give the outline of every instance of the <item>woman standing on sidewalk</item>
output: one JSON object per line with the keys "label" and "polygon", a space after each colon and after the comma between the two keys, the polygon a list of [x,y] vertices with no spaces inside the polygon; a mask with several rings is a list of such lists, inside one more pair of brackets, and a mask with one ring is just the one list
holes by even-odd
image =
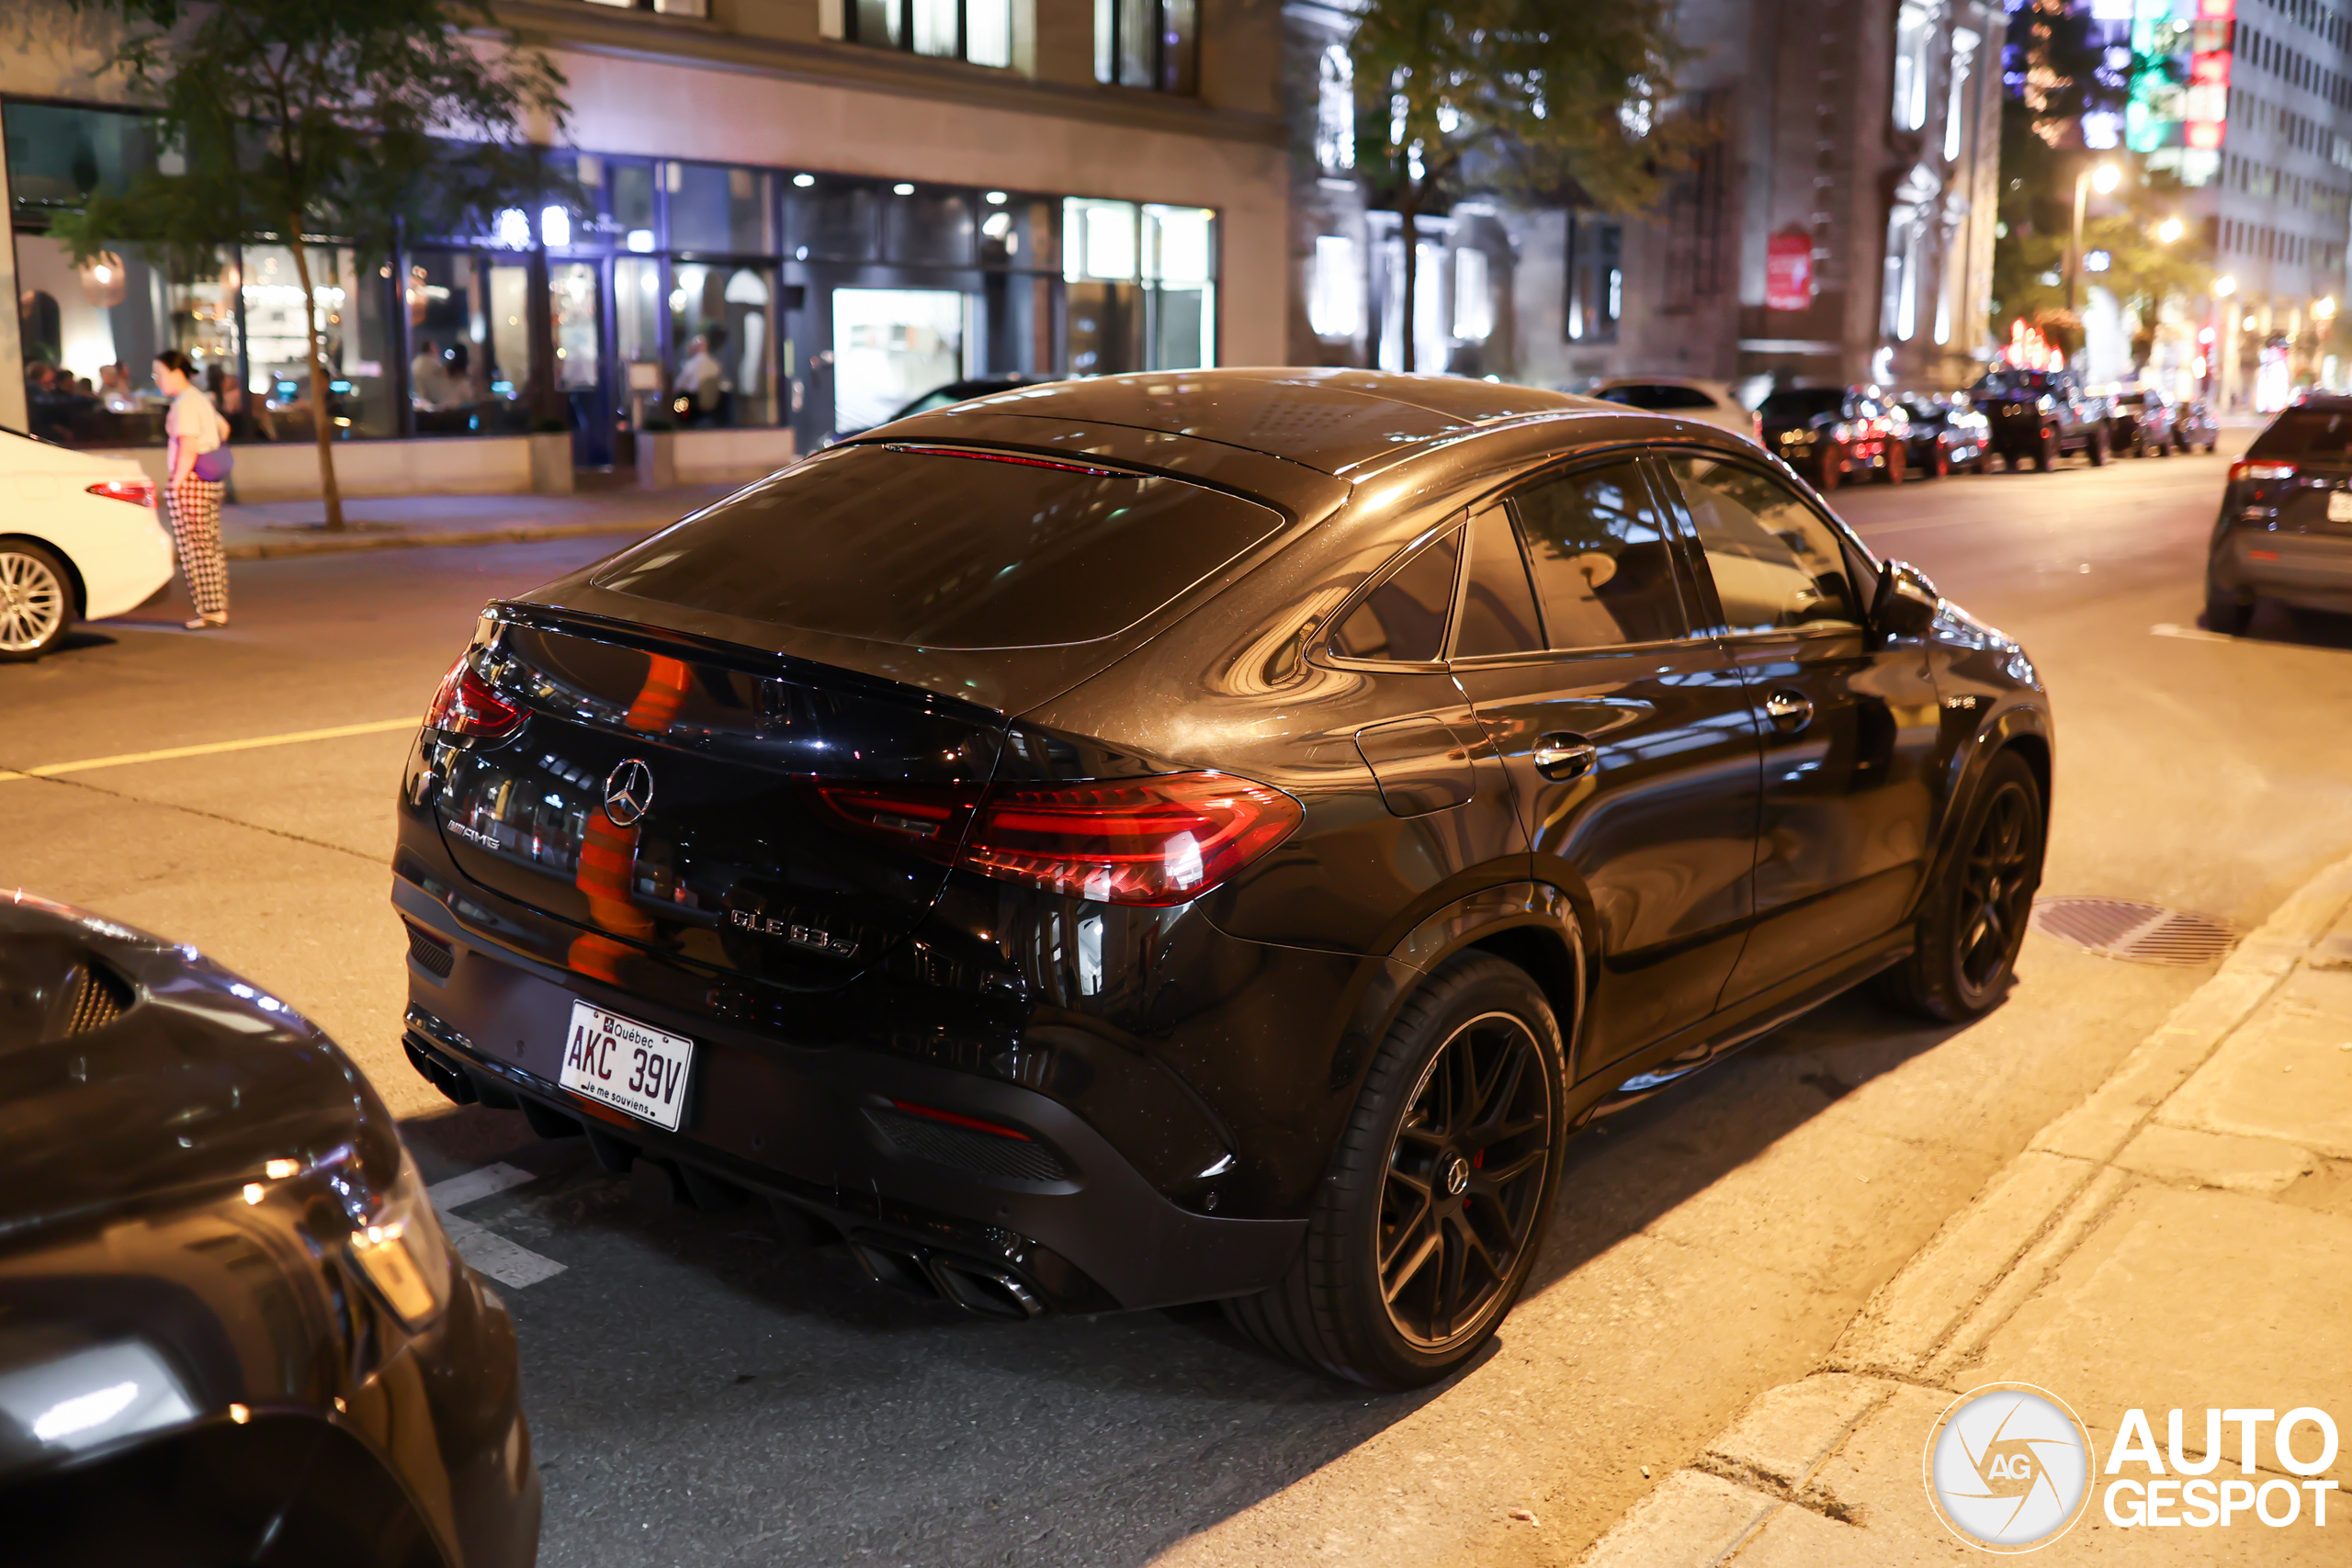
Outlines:
{"label": "woman standing on sidewalk", "polygon": [[226,626],[228,618],[228,571],[220,535],[220,512],[224,484],[198,477],[198,459],[225,444],[229,425],[194,379],[194,366],[186,354],[174,348],[155,355],[155,383],[172,400],[166,422],[168,514],[182,573],[198,616],[185,623],[189,631]]}

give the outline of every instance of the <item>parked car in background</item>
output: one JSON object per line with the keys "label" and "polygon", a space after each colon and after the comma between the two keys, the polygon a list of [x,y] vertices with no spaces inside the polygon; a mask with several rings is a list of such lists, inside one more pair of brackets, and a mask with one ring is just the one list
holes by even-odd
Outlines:
{"label": "parked car in background", "polygon": [[2174,404],[2158,389],[2150,386],[2122,389],[2110,397],[2109,440],[2112,450],[2141,457],[2160,454],[2169,457],[2176,446]]}
{"label": "parked car in background", "polygon": [[2176,447],[2184,454],[2199,446],[2208,454],[2214,452],[2218,443],[2218,422],[2208,402],[2201,398],[2183,401],[2175,407],[2172,433]]}
{"label": "parked car in background", "polygon": [[891,414],[890,421],[895,421],[974,399],[1038,384],[1046,378],[1009,375],[960,380],[935,388],[912,400]]}
{"label": "parked car in background", "polygon": [[1631,407],[1693,420],[1755,440],[1761,440],[1761,421],[1756,412],[1743,404],[1727,383],[1682,377],[1660,376],[1611,378],[1597,381],[1589,391],[1590,396]]}
{"label": "parked car in background", "polygon": [[2234,635],[2244,632],[2261,599],[2301,608],[2352,614],[2352,396],[2308,395],[2276,417],[2231,468],[2209,558],[2206,621],[2211,629]]}
{"label": "parked car in background", "polygon": [[1938,478],[1957,469],[1983,473],[1987,461],[1987,421],[1963,398],[1943,393],[1905,393],[1897,399],[1907,421],[1906,464],[1911,475]]}
{"label": "parked car in background", "polygon": [[15,430],[0,428],[0,662],[37,659],[56,647],[76,619],[101,619],[138,607],[161,592],[173,577],[173,545],[156,513],[156,487],[134,460],[67,449]]}
{"label": "parked car in background", "polygon": [[1907,473],[1908,417],[1901,402],[1875,387],[1792,387],[1774,389],[1758,407],[1758,442],[1826,492],[1851,478],[1877,478],[1900,484]]}
{"label": "parked car in background", "polygon": [[1753,442],[1694,423],[1480,379],[1341,370],[1223,370],[1098,378],[914,418],[818,455],[620,553],[486,611],[430,706],[399,789],[392,899],[411,935],[404,1041],[418,1069],[454,1099],[522,1109],[542,1135],[582,1137],[608,1170],[647,1162],[699,1204],[759,1194],[841,1234],[871,1274],[1005,1317],[1215,1302],[1272,1350],[1375,1387],[1428,1384],[1474,1358],[1522,1288],[1556,1202],[1569,1129],[1678,1078],[1873,975],[1902,1005],[1947,1021],[1982,1014],[2004,995],[2040,871],[2051,753],[2048,702],[2025,652],[1864,545]]}
{"label": "parked car in background", "polygon": [[10,1566],[339,1563],[378,1568],[526,1568],[536,1553],[541,1490],[518,1397],[519,1363],[509,1314],[454,1253],[388,1110],[337,1045],[282,1002],[185,948],[21,892],[0,904],[0,1512]]}
{"label": "parked car in background", "polygon": [[2039,472],[2050,470],[2068,453],[2082,453],[2093,466],[2104,466],[2110,452],[2108,401],[2087,395],[2072,371],[2001,367],[1989,372],[1969,389],[1975,408],[1988,419],[1991,448],[2013,471],[2030,460]]}

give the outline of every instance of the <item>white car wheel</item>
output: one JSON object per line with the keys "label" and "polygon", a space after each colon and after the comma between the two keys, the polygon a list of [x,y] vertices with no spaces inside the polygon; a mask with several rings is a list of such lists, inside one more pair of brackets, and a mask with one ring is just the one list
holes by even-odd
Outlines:
{"label": "white car wheel", "polygon": [[73,600],[65,571],[53,555],[38,545],[14,541],[0,544],[0,660],[26,660],[40,657],[62,637],[72,617]]}

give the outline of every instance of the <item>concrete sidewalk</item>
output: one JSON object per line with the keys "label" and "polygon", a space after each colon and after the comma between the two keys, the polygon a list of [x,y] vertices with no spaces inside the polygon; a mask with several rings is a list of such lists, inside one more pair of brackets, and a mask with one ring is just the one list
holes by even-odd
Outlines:
{"label": "concrete sidewalk", "polygon": [[222,541],[229,559],[243,560],[345,551],[492,544],[610,533],[646,533],[723,496],[739,487],[719,485],[650,491],[622,489],[582,491],[564,495],[518,494],[354,498],[345,501],[345,530],[331,534],[323,528],[324,504],[319,500],[225,505],[222,510]]}
{"label": "concrete sidewalk", "polygon": [[[2091,1437],[2087,1500],[2075,1524],[2035,1555],[2042,1562],[2340,1564],[2352,1560],[2352,1495],[2326,1492],[2324,1526],[2306,1489],[2293,1522],[2273,1526],[2243,1509],[2228,1527],[2152,1529],[2110,1518],[2109,1482],[2199,1474],[2256,1489],[2274,1482],[2273,1516],[2305,1482],[2276,1451],[2273,1427],[2257,1424],[2243,1472],[2237,1425],[2224,1424],[2218,1468],[2201,1461],[2208,1409],[2269,1417],[2312,1406],[2336,1418],[2346,1442],[2312,1478],[2352,1489],[2352,1314],[2344,1310],[2344,1271],[2352,1257],[2352,860],[2332,865],[2292,897],[2078,1106],[2052,1122],[1874,1296],[1814,1375],[1770,1390],[1625,1516],[1582,1560],[1586,1568],[1846,1568],[1982,1560],[1939,1517],[1924,1485],[1924,1453],[1939,1417],[1962,1393],[1992,1382],[2030,1382],[2071,1405]],[[2182,1411],[2186,1465],[2109,1464],[2129,1411],[2144,1411],[2162,1455],[2171,1411]],[[2199,1524],[2177,1478],[2161,1525]],[[2323,1445],[2308,1423],[2295,1444],[2308,1464]],[[2140,1493],[2125,1487],[2111,1501],[2127,1521]]]}

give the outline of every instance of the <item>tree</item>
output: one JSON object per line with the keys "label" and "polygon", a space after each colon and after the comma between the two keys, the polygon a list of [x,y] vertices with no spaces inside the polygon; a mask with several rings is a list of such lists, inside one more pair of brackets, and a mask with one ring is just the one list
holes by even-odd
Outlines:
{"label": "tree", "polygon": [[328,378],[309,248],[324,240],[351,245],[363,277],[408,233],[485,232],[500,209],[533,208],[551,197],[576,209],[575,188],[553,170],[526,133],[532,121],[559,133],[568,115],[562,77],[543,53],[524,50],[493,18],[487,0],[76,0],[85,8],[113,14],[123,28],[112,62],[156,105],[162,142],[173,153],[119,192],[95,192],[84,209],[54,226],[81,261],[115,241],[143,243],[182,259],[245,242],[283,243],[292,254],[304,302],[311,412],[329,528],[345,525],[334,466]]}
{"label": "tree", "polygon": [[1403,245],[1403,367],[1414,370],[1419,219],[1476,189],[1520,200],[1567,200],[1627,213],[1650,205],[1659,194],[1662,175],[1687,163],[1690,149],[1712,129],[1669,108],[1688,51],[1672,30],[1670,0],[1612,0],[1607,5],[1565,6],[1555,0],[1368,0],[1350,49],[1362,122],[1359,169],[1374,198],[1399,214]]}

